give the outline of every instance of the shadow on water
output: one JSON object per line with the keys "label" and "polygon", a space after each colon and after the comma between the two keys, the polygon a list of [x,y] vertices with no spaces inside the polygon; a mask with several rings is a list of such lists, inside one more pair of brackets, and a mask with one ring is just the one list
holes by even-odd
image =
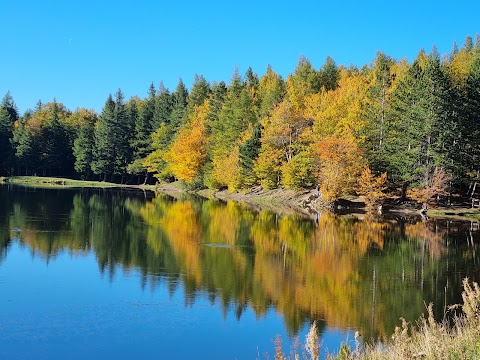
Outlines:
{"label": "shadow on water", "polygon": [[28,248],[32,255],[50,261],[61,253],[94,253],[101,272],[112,282],[119,270],[136,269],[141,275],[141,286],[150,288],[165,287],[174,295],[179,284],[183,284],[185,306],[194,306],[198,296],[208,296],[210,300],[221,304],[224,314],[233,309],[238,320],[249,307],[261,318],[272,308],[282,314],[288,334],[296,335],[302,327],[314,320],[319,320],[319,328],[359,329],[366,339],[376,339],[392,332],[400,316],[415,321],[425,310],[425,303],[434,302],[437,316],[443,317],[446,304],[459,303],[462,279],[467,276],[475,281],[479,281],[479,233],[473,224],[443,220],[384,219],[366,216],[362,220],[325,213],[312,220],[296,215],[282,215],[268,211],[257,211],[238,203],[183,197],[177,199],[164,195],[153,197],[140,192],[99,189],[37,190],[12,186],[0,188],[2,203],[0,210],[0,264],[8,256],[10,244],[15,241]]}

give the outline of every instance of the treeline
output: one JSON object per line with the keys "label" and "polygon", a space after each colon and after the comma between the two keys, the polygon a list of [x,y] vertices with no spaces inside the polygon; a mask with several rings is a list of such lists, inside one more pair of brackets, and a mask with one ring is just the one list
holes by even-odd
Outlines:
{"label": "treeline", "polygon": [[145,99],[134,97],[126,102],[121,91],[108,98],[101,114],[80,108],[72,112],[59,103],[37,104],[36,108],[20,117],[9,93],[3,100],[0,113],[1,174],[31,174],[79,176],[88,179],[95,177],[113,181],[151,182],[150,175],[165,181],[181,180],[190,187],[228,188],[234,191],[259,185],[265,188],[306,188],[319,185],[324,200],[328,201],[358,190],[358,179],[367,177],[372,184],[376,181],[375,175],[386,173],[391,187],[426,187],[440,174],[459,185],[479,176],[480,141],[480,38],[477,34],[475,41],[469,35],[460,49],[455,43],[450,54],[441,57],[435,46],[429,54],[421,50],[411,65],[405,60],[396,61],[383,53],[378,53],[372,63],[362,68],[338,66],[329,56],[318,71],[305,57],[300,58],[294,72],[284,79],[269,66],[261,78],[250,67],[243,77],[235,70],[228,84],[222,81],[210,83],[202,76],[196,76],[189,92],[181,79],[173,94],[161,84],[157,91],[152,83]]}

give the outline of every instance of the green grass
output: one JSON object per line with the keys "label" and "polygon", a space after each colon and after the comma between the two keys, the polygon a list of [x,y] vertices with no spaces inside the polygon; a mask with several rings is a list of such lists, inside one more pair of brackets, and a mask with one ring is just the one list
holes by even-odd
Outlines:
{"label": "green grass", "polygon": [[127,187],[149,189],[153,190],[154,186],[145,185],[147,186],[139,185],[125,185],[112,183],[108,182],[90,181],[76,180],[64,178],[31,176],[15,176],[13,177],[0,178],[0,183],[5,183],[16,184],[26,186],[50,188],[76,188],[80,187],[89,188],[104,188]]}
{"label": "green grass", "polygon": [[476,208],[475,209],[471,208],[463,208],[459,209],[445,210],[440,210],[434,209],[428,210],[427,215],[433,217],[440,217],[461,220],[480,220],[480,209]]}

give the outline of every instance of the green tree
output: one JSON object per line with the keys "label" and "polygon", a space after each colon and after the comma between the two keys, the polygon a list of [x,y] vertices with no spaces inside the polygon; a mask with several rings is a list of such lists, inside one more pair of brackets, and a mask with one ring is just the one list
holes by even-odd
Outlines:
{"label": "green tree", "polygon": [[269,116],[274,108],[282,101],[285,94],[285,85],[283,80],[281,76],[275,73],[272,69],[270,65],[268,65],[266,72],[260,80],[258,89],[259,105],[259,115],[261,119]]}
{"label": "green tree", "polygon": [[45,175],[72,175],[74,171],[74,160],[72,151],[72,147],[74,134],[72,129],[67,126],[66,120],[71,114],[61,103],[57,103],[55,99],[52,103],[48,103],[43,106],[41,110],[37,110],[29,120],[28,124],[33,134],[33,140],[32,144],[36,155],[36,160],[35,169]]}
{"label": "green tree", "polygon": [[148,97],[142,102],[140,107],[137,111],[136,107],[130,111],[130,121],[135,124],[135,136],[132,145],[134,154],[133,159],[135,160],[144,158],[151,150],[151,136],[153,128],[155,108],[156,92],[153,83],[149,86]]}
{"label": "green tree", "polygon": [[94,137],[94,128],[93,124],[84,124],[80,129],[79,133],[77,137],[74,141],[73,148],[73,154],[75,158],[75,171],[79,173],[83,179],[87,179],[91,177],[91,173],[93,158],[93,152],[95,144]]}
{"label": "green tree", "polygon": [[254,171],[254,167],[255,161],[258,157],[261,146],[261,124],[256,124],[253,128],[252,134],[244,143],[240,144],[239,149],[239,163],[240,171],[239,188],[247,188],[252,186],[257,183],[257,177]]}
{"label": "green tree", "polygon": [[480,137],[480,53],[478,53],[470,68],[466,84],[466,93],[465,100],[462,107],[462,118],[464,134],[463,150],[460,154],[465,163],[466,172],[471,176],[476,178],[480,177],[480,144],[478,140]]}
{"label": "green tree", "polygon": [[188,97],[188,107],[187,111],[189,115],[193,112],[195,106],[199,106],[203,104],[205,100],[209,97],[210,91],[210,87],[203,75],[199,75],[195,74],[193,83],[192,88]]}
{"label": "green tree", "polygon": [[338,87],[338,83],[340,78],[340,74],[334,60],[329,56],[327,56],[324,64],[320,70],[318,75],[319,77],[320,87],[324,88],[327,91],[336,89]]}
{"label": "green tree", "polygon": [[107,177],[112,175],[114,171],[115,151],[113,141],[115,134],[114,122],[115,110],[115,102],[110,94],[107,99],[94,131],[94,137],[95,145],[93,153],[94,159],[92,163],[92,171],[96,174],[103,174],[103,180],[107,182]]}
{"label": "green tree", "polygon": [[12,144],[14,124],[18,119],[18,112],[10,92],[7,92],[0,105],[0,175],[7,175],[12,172],[14,163],[14,149]]}
{"label": "green tree", "polygon": [[114,148],[114,174],[121,176],[121,182],[122,184],[126,173],[128,164],[131,162],[133,154],[130,144],[130,137],[134,130],[134,125],[133,120],[126,111],[123,94],[120,89],[116,92],[116,97],[114,109],[114,137],[112,140]]}
{"label": "green tree", "polygon": [[17,125],[13,131],[13,144],[15,153],[16,165],[16,172],[21,175],[28,175],[29,171],[33,171],[34,163],[33,136],[27,125],[29,120],[32,116],[31,112],[27,111],[24,115],[17,123]]}
{"label": "green tree", "polygon": [[154,132],[163,124],[168,124],[170,120],[171,116],[172,108],[172,96],[169,91],[164,85],[163,82],[160,82],[159,91],[158,89],[157,95],[155,99],[155,106],[152,127]]}
{"label": "green tree", "polygon": [[394,98],[392,102],[392,120],[387,129],[385,140],[385,153],[387,165],[387,169],[393,180],[403,182],[405,191],[408,183],[427,183],[435,166],[442,166],[453,172],[454,167],[458,164],[454,160],[458,142],[458,134],[456,128],[456,120],[450,83],[441,67],[439,58],[434,54],[429,56],[421,52],[411,66],[404,77],[399,83],[394,93]]}
{"label": "green tree", "polygon": [[172,95],[172,109],[169,122],[169,126],[172,136],[177,133],[179,128],[183,124],[186,113],[188,101],[188,92],[181,78],[179,81],[175,91]]}

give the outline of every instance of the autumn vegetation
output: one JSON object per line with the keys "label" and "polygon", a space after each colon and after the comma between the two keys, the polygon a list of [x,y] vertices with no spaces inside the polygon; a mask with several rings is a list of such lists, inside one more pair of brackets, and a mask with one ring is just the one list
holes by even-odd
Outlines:
{"label": "autumn vegetation", "polygon": [[284,79],[269,66],[260,78],[250,67],[242,77],[236,68],[229,82],[211,82],[196,74],[190,92],[181,79],[172,93],[161,84],[157,90],[152,83],[145,98],[133,97],[125,101],[121,89],[113,96],[109,95],[100,114],[86,109],[68,110],[58,101],[37,105],[20,116],[11,95],[7,93],[0,107],[0,176],[26,175],[59,176],[126,183],[149,183],[180,180],[189,189],[205,188],[245,191],[260,184],[264,189],[285,188],[290,189],[319,188],[323,202],[328,204],[345,195],[363,195],[369,207],[381,203],[387,189],[427,205],[447,191],[463,192],[469,181],[480,176],[480,113],[480,38],[477,34],[475,40],[467,36],[461,49],[454,44],[450,53],[441,56],[434,46],[430,53],[421,50],[412,63],[394,59],[379,51],[370,64],[361,67],[337,65],[329,56],[318,70],[304,56],[300,58],[294,71]]}
{"label": "autumn vegetation", "polygon": [[[480,357],[480,288],[477,282],[470,283],[468,279],[464,279],[463,286],[464,290],[462,294],[463,304],[452,305],[449,309],[461,308],[461,314],[454,316],[450,325],[447,321],[437,322],[434,317],[432,303],[427,308],[428,318],[422,316],[417,323],[409,323],[401,317],[402,324],[396,328],[390,339],[384,342],[371,345],[362,343],[359,332],[355,333],[355,349],[351,348],[345,343],[337,354],[326,354],[325,358],[329,360],[366,360],[435,359],[476,359]],[[291,355],[283,353],[282,342],[279,336],[275,339],[275,360],[303,359],[308,360],[316,360],[320,359],[321,347],[318,338],[318,330],[314,321],[302,346],[298,344]]]}

